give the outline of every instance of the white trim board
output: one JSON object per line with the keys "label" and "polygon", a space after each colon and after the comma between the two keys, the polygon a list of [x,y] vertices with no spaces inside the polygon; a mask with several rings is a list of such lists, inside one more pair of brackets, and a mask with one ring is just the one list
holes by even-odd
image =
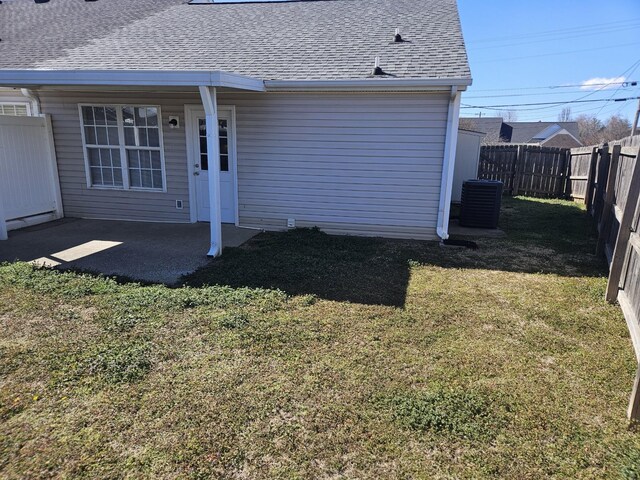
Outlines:
{"label": "white trim board", "polygon": [[454,86],[461,92],[473,83],[470,78],[378,78],[331,80],[267,80],[220,71],[123,70],[0,70],[0,85],[20,87],[26,86],[65,85],[174,86],[197,86],[222,87],[261,92],[268,91],[412,91],[449,90]]}

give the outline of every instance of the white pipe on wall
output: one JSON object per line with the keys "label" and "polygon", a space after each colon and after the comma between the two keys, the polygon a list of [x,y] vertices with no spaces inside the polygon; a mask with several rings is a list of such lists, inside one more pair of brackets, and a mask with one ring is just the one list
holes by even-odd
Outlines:
{"label": "white pipe on wall", "polygon": [[214,257],[221,255],[222,251],[222,232],[221,209],[220,180],[220,160],[218,116],[216,94],[216,87],[211,87],[201,86],[199,88],[206,116],[207,145],[208,159],[208,179],[210,214],[210,229],[211,233],[210,248],[207,256]]}
{"label": "white pipe on wall", "polygon": [[456,86],[451,87],[451,95],[449,104],[445,145],[441,182],[440,196],[437,226],[437,234],[443,241],[449,238],[448,232],[453,180],[455,168],[455,160],[458,135],[459,119],[461,95]]}

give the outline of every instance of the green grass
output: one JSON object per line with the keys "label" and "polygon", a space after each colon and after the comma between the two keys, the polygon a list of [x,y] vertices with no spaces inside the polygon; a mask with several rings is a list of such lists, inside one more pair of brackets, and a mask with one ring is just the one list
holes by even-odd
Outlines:
{"label": "green grass", "polygon": [[188,277],[183,288],[125,283],[94,276],[35,269],[25,264],[0,265],[0,478],[249,478],[254,479],[509,478],[640,478],[640,436],[627,427],[625,412],[636,364],[620,308],[604,303],[605,264],[593,255],[594,239],[590,223],[582,208],[569,202],[520,198],[505,200],[501,222],[506,238],[478,240],[479,250],[441,248],[437,243],[328,236],[314,229],[262,234]]}

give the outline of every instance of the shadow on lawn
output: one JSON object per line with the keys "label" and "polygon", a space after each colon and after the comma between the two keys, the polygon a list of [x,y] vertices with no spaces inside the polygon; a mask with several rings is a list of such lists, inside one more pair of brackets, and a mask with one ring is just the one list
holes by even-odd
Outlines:
{"label": "shadow on lawn", "polygon": [[503,205],[501,227],[508,233],[505,239],[477,239],[480,248],[475,251],[464,249],[442,248],[437,242],[407,241],[327,235],[315,229],[302,229],[276,233],[271,232],[260,234],[241,247],[225,249],[224,255],[203,268],[184,278],[184,284],[191,286],[217,284],[241,287],[277,288],[291,295],[313,294],[323,299],[400,307],[404,307],[411,266],[416,264],[431,265],[449,268],[474,268],[533,273],[537,272],[552,273],[569,276],[604,275],[603,262],[593,255],[595,241],[590,220],[582,208],[568,202],[548,201],[521,198],[506,199]]}

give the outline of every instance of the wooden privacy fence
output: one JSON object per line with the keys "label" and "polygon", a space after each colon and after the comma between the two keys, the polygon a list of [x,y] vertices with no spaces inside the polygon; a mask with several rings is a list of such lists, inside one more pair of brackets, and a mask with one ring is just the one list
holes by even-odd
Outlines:
{"label": "wooden privacy fence", "polygon": [[533,145],[488,145],[481,148],[478,178],[483,179],[502,181],[504,185],[503,192],[508,195],[522,195],[538,197],[560,197],[565,196],[568,155],[569,149],[550,147],[544,147]]}
{"label": "wooden privacy fence", "polygon": [[629,420],[640,421],[640,234],[638,230],[640,221],[640,147],[618,145],[572,149],[570,157],[570,164],[574,169],[569,176],[573,198],[583,199],[597,226],[598,240],[595,253],[606,256],[609,266],[609,276],[606,294],[607,301],[612,302],[618,301],[624,313],[638,362],[638,368],[629,405],[628,414]]}

